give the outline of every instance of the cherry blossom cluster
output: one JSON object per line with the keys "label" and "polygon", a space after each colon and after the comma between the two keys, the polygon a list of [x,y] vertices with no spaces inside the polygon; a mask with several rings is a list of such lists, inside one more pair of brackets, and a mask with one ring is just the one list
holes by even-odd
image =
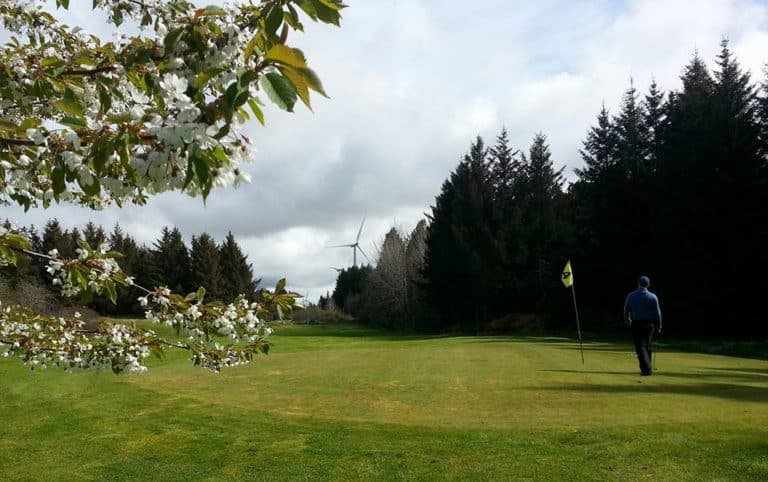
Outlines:
{"label": "cherry blossom cluster", "polygon": [[60,288],[63,297],[73,297],[85,291],[89,291],[94,294],[108,297],[114,301],[116,294],[115,288],[116,283],[123,286],[130,286],[134,284],[133,278],[125,275],[116,260],[121,254],[109,251],[107,244],[103,242],[97,249],[92,249],[87,243],[79,242],[79,247],[75,250],[79,257],[74,260],[61,259],[57,249],[51,250],[47,256],[48,262],[45,270],[52,276],[52,284]]}
{"label": "cherry blossom cluster", "polygon": [[152,331],[136,329],[125,325],[102,325],[97,330],[89,331],[85,329],[85,324],[77,313],[73,319],[46,317],[34,313],[27,309],[16,306],[0,307],[0,351],[3,357],[18,356],[22,358],[25,364],[34,369],[39,368],[57,367],[70,371],[76,369],[108,368],[116,373],[127,372],[140,373],[146,371],[144,360],[161,347],[159,339]]}

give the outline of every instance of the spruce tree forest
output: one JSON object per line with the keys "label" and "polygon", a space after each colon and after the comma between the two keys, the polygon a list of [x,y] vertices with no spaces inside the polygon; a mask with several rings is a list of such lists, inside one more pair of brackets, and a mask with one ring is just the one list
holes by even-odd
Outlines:
{"label": "spruce tree forest", "polygon": [[333,296],[321,299],[321,306],[332,304],[370,323],[405,331],[482,333],[519,329],[572,329],[574,325],[571,294],[561,285],[560,276],[566,261],[571,259],[584,329],[592,332],[621,330],[623,300],[640,275],[648,275],[661,301],[666,331],[677,335],[739,338],[768,335],[761,302],[768,288],[766,243],[768,235],[768,83],[755,81],[743,70],[725,40],[712,70],[697,53],[683,69],[681,90],[665,92],[655,82],[642,92],[631,83],[614,113],[604,106],[587,132],[580,153],[583,163],[572,175],[557,168],[564,160],[552,158],[545,133],[535,134],[529,148],[516,149],[503,129],[491,143],[477,136],[465,156],[443,184],[425,221],[407,235],[392,229],[383,240],[376,266],[353,267],[340,273]]}

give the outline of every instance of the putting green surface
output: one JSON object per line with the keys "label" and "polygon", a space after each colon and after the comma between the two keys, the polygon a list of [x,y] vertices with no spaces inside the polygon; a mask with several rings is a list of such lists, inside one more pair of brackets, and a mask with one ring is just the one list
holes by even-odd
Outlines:
{"label": "putting green surface", "polygon": [[272,354],[247,367],[231,369],[217,375],[194,368],[180,352],[154,364],[146,375],[116,376],[108,372],[67,374],[54,370],[31,373],[16,360],[0,361],[0,480],[315,480],[471,479],[598,480],[768,480],[768,361],[661,351],[654,377],[638,377],[636,360],[628,345],[601,343],[585,344],[586,365],[581,365],[577,344],[561,338],[467,337],[400,337],[352,326],[280,326],[275,336]]}

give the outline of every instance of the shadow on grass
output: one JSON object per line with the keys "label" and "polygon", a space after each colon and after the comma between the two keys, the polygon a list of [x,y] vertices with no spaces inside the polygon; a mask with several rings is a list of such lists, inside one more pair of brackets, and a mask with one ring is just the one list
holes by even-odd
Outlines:
{"label": "shadow on grass", "polygon": [[[710,379],[721,379],[744,382],[745,383],[756,383],[768,381],[768,375],[763,372],[755,371],[753,374],[750,369],[706,368],[706,370],[715,370],[711,372],[672,372],[657,369],[654,373],[654,378],[676,378],[699,379],[705,380]],[[605,375],[620,375],[637,377],[638,373],[631,371],[608,371],[586,370],[540,370],[541,372],[556,373],[590,374]],[[746,373],[738,373],[742,371]],[[726,373],[718,372],[725,371]]]}
{"label": "shadow on grass", "polygon": [[[550,347],[579,350],[578,340],[569,333],[558,331],[542,333],[499,335],[477,335],[461,333],[424,334],[400,333],[354,323],[347,324],[291,324],[274,326],[277,335],[287,337],[312,337],[357,338],[380,341],[407,341],[441,339],[460,339],[468,343],[538,343]],[[768,341],[732,342],[709,340],[680,340],[663,338],[654,342],[659,352],[674,351],[739,357],[768,360]],[[632,350],[631,338],[597,333],[584,333],[584,351],[610,352]]]}
{"label": "shadow on grass", "polygon": [[747,402],[768,403],[768,386],[757,386],[722,383],[704,383],[687,385],[677,384],[654,384],[653,377],[661,378],[658,374],[650,378],[644,379],[642,384],[637,383],[629,384],[577,384],[550,386],[528,387],[533,390],[552,391],[569,391],[587,393],[614,394],[648,394],[683,395],[708,397]]}
{"label": "shadow on grass", "polygon": [[764,369],[758,368],[711,368],[714,370],[729,372],[738,373],[752,373],[758,376],[763,379],[768,378],[768,368]]}

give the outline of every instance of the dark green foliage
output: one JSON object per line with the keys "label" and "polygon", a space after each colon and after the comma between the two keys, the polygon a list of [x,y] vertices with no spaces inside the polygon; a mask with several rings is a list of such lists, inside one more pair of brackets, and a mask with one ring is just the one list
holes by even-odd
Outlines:
{"label": "dark green foliage", "polygon": [[204,233],[197,237],[193,236],[191,246],[191,282],[193,286],[206,288],[207,299],[218,299],[221,292],[220,282],[221,276],[220,256],[219,251],[214,239],[208,233]]}
{"label": "dark green foliage", "polygon": [[370,266],[354,266],[339,272],[337,279],[335,288],[331,298],[336,307],[351,315],[356,316],[360,315],[361,309],[361,294],[363,293],[365,282],[371,271]]}
{"label": "dark green foliage", "polygon": [[660,90],[658,85],[654,79],[651,85],[642,105],[645,125],[647,129],[648,148],[654,166],[658,161],[662,148],[663,133],[667,122],[665,97],[663,91]]}
{"label": "dark green foliage", "polygon": [[101,226],[97,226],[90,220],[83,231],[83,237],[84,241],[94,248],[98,248],[101,244],[107,242],[107,236],[105,232]]}
{"label": "dark green foliage", "polygon": [[70,257],[74,254],[73,250],[70,252],[70,244],[67,239],[68,235],[62,228],[58,220],[54,219],[47,222],[43,232],[41,245],[43,252],[47,254],[55,248],[61,256]]}
{"label": "dark green foliage", "polygon": [[243,253],[236,241],[233,234],[230,231],[225,239],[219,248],[219,263],[220,269],[219,292],[219,296],[222,301],[229,302],[235,299],[238,295],[242,294],[251,300],[255,299],[260,280],[255,280],[253,275],[252,266],[247,262],[247,258]]}
{"label": "dark green foliage", "polygon": [[[585,141],[584,157],[587,167],[579,172],[579,180],[572,190],[580,224],[585,226],[574,249],[579,260],[582,299],[593,315],[602,311],[611,322],[617,317],[616,300],[631,287],[632,279],[643,272],[651,275],[662,298],[667,317],[676,320],[667,329],[681,333],[735,336],[767,332],[755,304],[768,287],[759,269],[768,261],[763,247],[768,239],[766,209],[766,176],[761,131],[765,133],[764,100],[759,98],[748,74],[743,72],[724,40],[713,75],[697,54],[683,71],[681,91],[670,93],[667,101],[654,83],[641,105],[636,102],[634,88],[626,94],[620,115],[609,123],[604,112]],[[606,132],[615,132],[615,158],[604,164],[610,167],[600,169],[594,159],[609,152]]]}
{"label": "dark green foliage", "polygon": [[764,70],[764,75],[767,79],[762,83],[757,101],[758,107],[758,114],[761,132],[760,139],[760,153],[764,163],[768,158],[768,66],[767,64]]}
{"label": "dark green foliage", "polygon": [[487,162],[488,154],[482,138],[478,137],[471,146],[470,151],[444,184],[430,215],[431,223],[427,231],[425,264],[423,272],[427,289],[427,296],[443,325],[467,332],[479,332],[483,321],[492,316],[494,305],[494,288],[502,277],[502,244],[499,239],[497,224],[499,220],[496,209],[494,183]]}
{"label": "dark green foliage", "polygon": [[[154,278],[155,274],[153,253],[145,246],[141,246],[128,234],[123,231],[119,225],[115,226],[106,241],[110,250],[122,253],[123,257],[118,259],[118,263],[123,271],[128,275],[134,277],[136,284],[150,289],[154,287]],[[137,303],[138,292],[132,289],[124,288],[118,290],[118,298],[115,306],[103,300],[95,301],[94,308],[103,313],[125,314],[140,313],[142,308]],[[100,226],[96,231],[103,231]]]}
{"label": "dark green foliage", "polygon": [[171,229],[164,227],[160,237],[154,244],[152,252],[153,278],[153,286],[166,286],[176,293],[187,293],[193,290],[191,279],[191,269],[189,252],[184,242],[181,232],[176,228]]}
{"label": "dark green foliage", "polygon": [[534,138],[528,156],[523,155],[521,163],[522,177],[522,193],[521,202],[523,211],[521,228],[527,255],[524,259],[522,276],[524,288],[523,293],[526,301],[519,302],[524,311],[542,312],[552,303],[551,296],[554,290],[558,288],[559,278],[564,252],[565,230],[561,214],[564,204],[562,187],[564,182],[563,171],[565,167],[555,170],[545,135],[539,133]]}

